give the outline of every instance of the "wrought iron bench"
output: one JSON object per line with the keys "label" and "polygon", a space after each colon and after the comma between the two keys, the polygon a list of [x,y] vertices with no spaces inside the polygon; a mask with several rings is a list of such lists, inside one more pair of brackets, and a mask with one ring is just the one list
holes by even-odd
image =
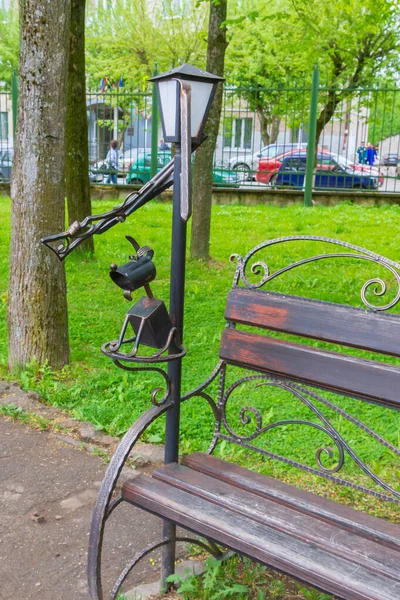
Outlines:
{"label": "wrought iron bench", "polygon": [[[221,548],[233,550],[327,592],[346,599],[400,600],[400,526],[210,455],[220,441],[231,442],[251,452],[259,453],[260,461],[275,459],[359,492],[399,505],[400,493],[395,484],[385,481],[372,470],[345,438],[337,424],[344,421],[393,456],[393,468],[399,465],[400,449],[347,411],[348,403],[364,402],[400,410],[400,367],[383,361],[381,354],[400,358],[400,316],[384,312],[395,306],[400,298],[400,265],[366,250],[337,240],[299,236],[271,240],[252,249],[244,258],[233,255],[238,264],[225,311],[226,327],[222,334],[219,363],[209,378],[195,390],[182,397],[181,403],[194,398],[206,400],[216,417],[213,437],[208,453],[196,453],[184,457],[181,464],[169,463],[157,469],[150,475],[142,474],[123,484],[120,496],[113,496],[119,474],[135,443],[152,422],[171,408],[168,377],[161,371],[167,382],[167,390],[160,402],[152,395],[153,406],[138,419],[125,436],[112,460],[100,491],[93,517],[89,553],[89,585],[93,600],[103,598],[100,572],[103,535],[106,520],[121,502],[128,502],[206,539],[166,537],[137,554],[121,573],[109,597],[115,600],[124,580],[138,562],[156,548],[184,539],[193,539],[216,556],[222,555]],[[369,295],[384,296],[387,286],[381,278],[370,279],[362,287],[361,296],[364,307],[358,308],[266,291],[266,284],[289,270],[317,260],[336,259],[342,257],[369,262],[389,271],[395,282],[393,301],[374,307]],[[229,405],[236,393],[249,384],[259,393],[281,390],[310,412],[308,419],[303,416],[264,422],[265,412],[248,402],[249,394],[239,410],[240,426],[233,427]],[[272,433],[291,426],[308,429],[330,441],[317,450],[314,465],[280,454],[261,441]],[[255,253],[268,251],[277,244],[302,241],[335,245],[335,250],[286,265],[271,274],[264,260],[254,260]],[[364,350],[377,355],[374,360],[364,358],[323,347],[327,343]],[[345,465],[345,459],[360,467],[362,479],[337,474]],[[228,386],[227,375],[237,367],[251,371]],[[206,389],[218,382],[216,402]],[[120,367],[122,357],[108,347],[109,354]],[[276,332],[297,336],[295,341],[278,338]],[[332,394],[347,397],[343,403],[331,399]],[[318,345],[307,346],[302,338],[312,338]],[[394,421],[399,413],[392,411]],[[251,277],[260,279],[251,284]]]}

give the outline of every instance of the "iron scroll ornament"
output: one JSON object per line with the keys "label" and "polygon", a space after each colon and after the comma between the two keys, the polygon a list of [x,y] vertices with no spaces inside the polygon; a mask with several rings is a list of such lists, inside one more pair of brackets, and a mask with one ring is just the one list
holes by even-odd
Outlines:
{"label": "iron scroll ornament", "polygon": [[[396,282],[397,291],[394,299],[381,307],[371,304],[366,297],[367,290],[374,285],[373,291],[375,296],[384,296],[387,290],[387,284],[380,278],[371,278],[363,284],[360,292],[362,303],[368,308],[375,311],[384,311],[394,307],[400,299],[400,264],[380,255],[353,244],[331,238],[316,236],[287,236],[266,241],[254,247],[243,257],[238,254],[231,254],[230,262],[237,262],[233,285],[237,286],[240,282],[249,289],[258,289],[283,274],[300,266],[321,260],[336,258],[350,258],[369,261],[379,265],[391,272]],[[265,248],[288,242],[297,242],[299,241],[321,242],[346,248],[352,252],[335,252],[315,255],[292,263],[271,273],[269,267],[264,261],[260,260],[250,263],[256,253]],[[261,279],[255,283],[251,283],[246,272],[250,264],[250,272],[254,275],[261,275]]]}
{"label": "iron scroll ornament", "polygon": [[[215,420],[213,437],[206,453],[212,454],[219,442],[223,441],[231,443],[287,465],[326,479],[332,482],[372,496],[379,499],[400,505],[400,491],[394,488],[377,475],[355,451],[349,443],[324,414],[324,409],[332,411],[359,429],[376,442],[390,451],[396,458],[400,459],[400,449],[395,446],[362,422],[331,401],[311,390],[290,380],[269,374],[248,375],[237,380],[226,388],[226,373],[228,364],[220,360],[212,373],[202,384],[182,397],[181,402],[197,397],[205,399],[212,410]],[[284,419],[264,425],[262,413],[254,406],[248,405],[240,407],[238,423],[250,429],[246,433],[237,431],[236,426],[231,424],[232,415],[228,420],[227,411],[229,401],[235,389],[248,382],[255,382],[257,387],[265,386],[269,389],[276,387],[291,393],[295,398],[308,408],[317,421],[308,419]],[[314,458],[317,465],[313,466],[274,452],[268,446],[267,438],[265,447],[256,446],[253,442],[277,428],[289,426],[310,427],[323,433],[336,450],[336,462],[332,465],[324,465],[323,456],[334,458],[332,448],[326,444],[316,448]],[[344,478],[338,475],[349,458],[378,488],[381,488],[384,492]],[[218,398],[216,403],[207,391],[208,386],[212,383],[219,375]]]}

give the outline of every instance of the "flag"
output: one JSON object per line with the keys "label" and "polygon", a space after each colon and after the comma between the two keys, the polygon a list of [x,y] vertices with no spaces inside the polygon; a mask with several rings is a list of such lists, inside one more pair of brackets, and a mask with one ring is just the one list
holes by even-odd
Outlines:
{"label": "flag", "polygon": [[103,77],[100,82],[100,91],[101,93],[105,91],[105,86],[106,88],[107,81],[105,77]]}
{"label": "flag", "polygon": [[119,80],[118,87],[121,88],[122,88],[124,84],[123,81],[122,75],[121,75]]}

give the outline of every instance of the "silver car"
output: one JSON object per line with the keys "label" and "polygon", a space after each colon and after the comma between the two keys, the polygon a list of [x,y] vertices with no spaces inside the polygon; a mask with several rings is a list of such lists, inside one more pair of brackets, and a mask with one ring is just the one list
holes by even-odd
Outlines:
{"label": "silver car", "polygon": [[11,179],[12,164],[14,151],[12,147],[0,147],[0,181],[7,181]]}

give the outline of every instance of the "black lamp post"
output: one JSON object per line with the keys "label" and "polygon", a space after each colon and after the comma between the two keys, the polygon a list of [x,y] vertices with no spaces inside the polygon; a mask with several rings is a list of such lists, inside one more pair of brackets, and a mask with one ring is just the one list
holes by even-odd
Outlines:
{"label": "black lamp post", "polygon": [[[191,214],[191,160],[192,144],[197,146],[203,140],[204,130],[210,108],[218,83],[224,79],[187,64],[150,79],[157,84],[164,140],[176,143],[176,153],[174,159],[174,178],[172,238],[170,286],[170,316],[172,324],[176,328],[182,344],[183,330],[185,270],[186,238],[187,221]],[[179,429],[181,386],[181,358],[169,362],[168,373],[171,383],[171,398],[174,403],[167,412],[166,421],[165,463],[177,462],[179,451]],[[162,570],[161,578],[162,582],[174,572],[176,525],[165,520],[163,530],[164,537],[170,540],[163,553]],[[171,347],[170,352],[177,352],[176,348]]]}

